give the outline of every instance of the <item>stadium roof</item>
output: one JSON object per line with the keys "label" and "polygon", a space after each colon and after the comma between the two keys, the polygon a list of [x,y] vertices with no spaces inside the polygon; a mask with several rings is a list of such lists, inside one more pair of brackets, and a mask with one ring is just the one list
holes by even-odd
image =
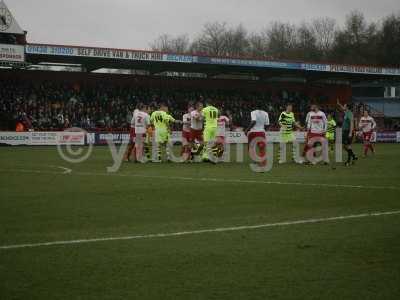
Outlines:
{"label": "stadium roof", "polygon": [[152,74],[162,73],[167,71],[172,72],[203,73],[212,76],[222,74],[239,74],[256,76],[262,79],[275,78],[302,78],[308,81],[329,80],[354,82],[370,81],[385,81],[400,84],[400,69],[387,67],[352,65],[347,65],[331,63],[318,63],[287,61],[253,59],[245,58],[215,57],[210,56],[175,54],[152,51],[74,46],[39,44],[26,44],[25,49],[27,63],[78,64],[88,71],[92,71],[104,68],[145,70]]}

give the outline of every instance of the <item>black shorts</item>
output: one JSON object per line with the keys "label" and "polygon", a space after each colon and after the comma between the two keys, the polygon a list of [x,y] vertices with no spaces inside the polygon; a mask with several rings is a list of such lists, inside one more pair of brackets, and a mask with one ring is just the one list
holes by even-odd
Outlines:
{"label": "black shorts", "polygon": [[353,140],[353,135],[350,136],[350,131],[348,130],[343,130],[342,133],[342,143],[345,145],[351,145]]}

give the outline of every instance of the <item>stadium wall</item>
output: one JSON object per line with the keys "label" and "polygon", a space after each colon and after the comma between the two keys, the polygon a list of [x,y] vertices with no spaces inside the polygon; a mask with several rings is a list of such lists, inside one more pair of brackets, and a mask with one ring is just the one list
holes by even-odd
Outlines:
{"label": "stadium wall", "polygon": [[[86,145],[90,144],[97,145],[106,145],[108,141],[116,144],[129,143],[129,133],[123,132],[91,132],[87,133],[83,132],[63,131],[61,132],[0,132],[0,144],[13,146],[22,145],[36,146],[75,145]],[[393,132],[377,132],[375,138],[376,142],[400,143],[400,132],[391,131]],[[226,142],[230,144],[244,144],[248,142],[245,133],[241,131],[230,131],[226,133]],[[266,133],[268,142],[279,143],[280,141],[280,136],[279,132],[270,131]],[[174,131],[171,135],[171,141],[174,143],[180,143],[182,138],[182,133],[179,131]],[[296,132],[296,140],[301,143],[304,143],[305,139],[305,132]]]}

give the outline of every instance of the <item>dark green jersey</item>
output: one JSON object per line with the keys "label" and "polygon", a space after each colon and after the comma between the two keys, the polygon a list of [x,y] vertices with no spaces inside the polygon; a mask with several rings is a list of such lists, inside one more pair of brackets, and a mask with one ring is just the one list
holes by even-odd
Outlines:
{"label": "dark green jersey", "polygon": [[282,112],[279,118],[279,124],[281,128],[281,133],[284,134],[290,134],[292,133],[296,123],[295,118],[293,112],[288,113],[285,111],[283,112]]}
{"label": "dark green jersey", "polygon": [[348,131],[350,131],[351,127],[351,122],[353,122],[353,114],[350,110],[346,110],[348,111],[345,111],[343,122],[342,129]]}

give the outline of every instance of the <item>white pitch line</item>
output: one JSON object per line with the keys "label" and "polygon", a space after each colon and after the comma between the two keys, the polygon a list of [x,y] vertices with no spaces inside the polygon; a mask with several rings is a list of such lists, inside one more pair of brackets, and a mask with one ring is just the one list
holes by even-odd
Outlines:
{"label": "white pitch line", "polygon": [[[207,177],[192,177],[170,176],[144,175],[140,174],[115,174],[111,173],[109,174],[101,174],[106,176],[108,175],[127,176],[147,178],[160,179],[178,180],[197,181],[216,182],[233,183],[242,183],[259,184],[282,185],[308,186],[315,187],[341,188],[366,189],[381,189],[400,190],[400,187],[394,186],[376,186],[368,185],[370,186],[358,185],[332,184],[316,183],[293,182],[271,181],[260,180],[238,179],[209,178]],[[82,172],[77,175],[93,175],[96,173]],[[99,173],[95,175],[100,175]]]}
{"label": "white pitch line", "polygon": [[0,250],[4,250],[26,248],[31,248],[47,246],[65,245],[100,242],[126,240],[145,239],[164,238],[200,234],[222,232],[230,232],[247,230],[295,225],[318,223],[337,221],[339,220],[356,219],[400,214],[400,210],[394,210],[396,211],[377,212],[358,214],[340,216],[323,218],[308,219],[273,223],[269,223],[254,225],[250,225],[229,227],[225,227],[187,231],[164,233],[147,234],[123,236],[98,238],[82,239],[33,243],[9,245],[4,245],[0,246]]}
{"label": "white pitch line", "polygon": [[48,174],[67,175],[71,174],[79,176],[106,176],[129,177],[147,178],[154,179],[174,180],[212,182],[235,183],[263,184],[276,185],[286,185],[299,186],[316,187],[339,188],[374,190],[400,190],[400,186],[385,186],[363,185],[330,184],[320,183],[289,182],[277,181],[254,180],[246,179],[229,179],[206,177],[194,177],[172,176],[148,175],[143,174],[121,173],[109,173],[87,172],[72,172],[72,170],[64,167],[56,166],[58,168],[63,168],[65,172],[59,172],[43,170],[12,169],[6,170],[0,170],[1,171],[6,172],[39,173]]}
{"label": "white pitch line", "polygon": [[56,168],[61,170],[64,172],[57,171],[41,170],[23,169],[14,169],[2,170],[0,171],[7,172],[11,172],[30,173],[35,173],[42,174],[40,173],[47,174],[61,175],[70,174],[72,171],[72,169],[61,166],[51,165],[47,165],[52,168]]}
{"label": "white pitch line", "polygon": [[72,171],[72,169],[60,166],[53,166],[55,167],[63,170],[65,171],[61,174],[70,174]]}
{"label": "white pitch line", "polygon": [[62,170],[63,172],[60,174],[70,174],[72,171],[72,169],[66,167],[55,165],[47,165],[50,167]]}
{"label": "white pitch line", "polygon": [[313,183],[293,182],[271,181],[260,180],[240,179],[226,179],[222,178],[202,177],[194,177],[172,176],[148,175],[141,174],[113,173],[106,173],[84,172],[75,172],[74,175],[87,176],[111,176],[130,177],[134,177],[156,179],[174,180],[195,181],[212,182],[235,183],[263,184],[278,185],[285,185],[306,186],[317,187],[340,188],[365,189],[379,189],[400,190],[400,187],[394,186],[376,186],[370,185],[366,186],[362,185],[355,185],[335,184]]}

